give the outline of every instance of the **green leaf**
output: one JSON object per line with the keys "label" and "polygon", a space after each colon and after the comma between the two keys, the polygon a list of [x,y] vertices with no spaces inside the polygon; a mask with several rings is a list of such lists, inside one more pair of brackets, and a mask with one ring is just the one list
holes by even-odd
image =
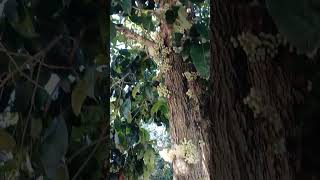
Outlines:
{"label": "green leaf", "polygon": [[186,61],[190,56],[190,52],[191,46],[193,43],[192,44],[190,40],[186,40],[183,44],[183,48],[181,54],[184,61]]}
{"label": "green leaf", "polygon": [[132,0],[123,0],[121,1],[121,5],[122,7],[124,12],[129,15],[131,14],[132,6]]}
{"label": "green leaf", "polygon": [[162,99],[160,99],[155,103],[154,103],[151,109],[151,113],[152,115],[157,112],[158,112],[161,107],[164,106],[166,107],[167,105],[166,101]]}
{"label": "green leaf", "polygon": [[4,174],[2,173],[7,172],[13,171],[17,169],[18,169],[20,164],[19,165],[16,159],[11,159],[7,161],[6,162],[5,161],[1,167],[0,165],[0,174]]}
{"label": "green leaf", "polygon": [[145,165],[144,168],[144,173],[143,175],[144,179],[149,179],[149,178],[155,167],[155,154],[153,148],[149,147],[144,154],[144,156],[143,160]]}
{"label": "green leaf", "polygon": [[138,160],[143,159],[145,151],[144,145],[140,143],[138,144],[134,147],[134,151],[137,156],[137,158]]}
{"label": "green leaf", "polygon": [[86,82],[88,82],[88,89],[87,96],[92,98],[95,99],[94,90],[95,86],[96,72],[96,68],[93,66],[89,66],[91,67],[87,67],[84,79],[85,79]]}
{"label": "green leaf", "polygon": [[192,44],[190,49],[190,53],[192,60],[193,63],[197,71],[202,77],[208,79],[210,75],[209,58],[210,57],[209,44]]}
{"label": "green leaf", "polygon": [[130,118],[132,118],[131,115],[131,102],[130,98],[127,98],[122,105],[122,112],[124,116],[128,121],[130,123],[132,119]]}
{"label": "green leaf", "polygon": [[142,24],[143,28],[150,31],[154,31],[155,30],[155,26],[152,20],[152,17],[150,16],[144,16],[146,17],[142,18]]}
{"label": "green leaf", "polygon": [[178,18],[178,13],[176,11],[172,10],[167,10],[165,13],[165,18],[167,23],[169,24],[173,24],[176,20],[177,16]]}
{"label": "green leaf", "polygon": [[183,35],[182,33],[174,33],[173,36],[173,45],[176,46],[177,46],[177,47],[182,45],[181,42]]}
{"label": "green leaf", "polygon": [[49,178],[54,177],[56,173],[56,171],[59,167],[60,161],[62,160],[66,153],[68,148],[68,133],[65,121],[61,115],[60,116],[53,119],[49,125],[49,126],[44,135],[43,141],[40,147],[40,158],[46,173]]}
{"label": "green leaf", "polygon": [[151,166],[154,165],[155,155],[153,148],[149,147],[149,149],[148,147],[144,154],[143,161],[144,159],[144,164],[148,166],[151,165]]}
{"label": "green leaf", "polygon": [[199,24],[195,24],[196,29],[198,33],[199,33],[201,37],[205,39],[209,39],[209,27],[208,27],[203,23],[197,23]]}
{"label": "green leaf", "polygon": [[72,131],[71,135],[72,139],[76,141],[80,141],[80,140],[83,136],[85,133],[85,128],[83,127],[72,127]]}
{"label": "green leaf", "polygon": [[69,180],[69,175],[67,167],[65,163],[61,162],[60,162],[58,167],[56,168],[52,168],[47,172],[50,172],[46,175],[51,179],[49,180]]}
{"label": "green leaf", "polygon": [[136,94],[138,93],[140,89],[140,85],[138,84],[133,88],[132,93],[132,97],[135,98],[136,98]]}
{"label": "green leaf", "polygon": [[29,103],[32,96],[33,90],[33,85],[30,83],[26,81],[22,82],[17,82],[16,86],[15,87],[15,95],[16,97],[14,103],[14,107],[15,111],[19,112],[23,112],[27,111],[29,107]]}
{"label": "green leaf", "polygon": [[69,180],[69,175],[67,167],[65,163],[61,163],[57,170],[57,176],[56,180]]}
{"label": "green leaf", "polygon": [[144,129],[140,129],[139,134],[139,142],[143,144],[148,142],[150,140],[150,136],[148,131]]}
{"label": "green leaf", "polygon": [[42,120],[37,118],[33,118],[35,119],[32,119],[31,124],[30,134],[33,139],[35,139],[39,138],[42,130]]}
{"label": "green leaf", "polygon": [[0,129],[0,150],[3,150],[9,152],[13,150],[16,146],[16,143],[14,138],[4,129]]}
{"label": "green leaf", "polygon": [[72,92],[71,100],[73,112],[78,116],[80,114],[82,106],[84,102],[89,91],[89,83],[85,80],[80,80]]}
{"label": "green leaf", "polygon": [[12,27],[21,35],[26,38],[34,38],[38,36],[38,35],[35,31],[33,24],[32,18],[30,14],[25,11],[26,14],[25,15],[21,21],[15,21],[11,22]]}

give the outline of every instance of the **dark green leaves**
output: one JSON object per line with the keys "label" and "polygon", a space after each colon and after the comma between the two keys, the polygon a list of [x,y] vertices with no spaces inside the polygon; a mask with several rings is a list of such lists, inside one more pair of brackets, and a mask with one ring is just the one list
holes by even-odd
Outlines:
{"label": "dark green leaves", "polygon": [[305,53],[314,53],[315,50],[320,47],[320,17],[319,10],[320,6],[319,3],[315,3],[310,0],[297,0],[293,2],[288,0],[283,0],[279,1],[275,0],[266,0],[268,10],[278,28],[279,32],[284,35],[288,42],[295,46],[300,52]]}
{"label": "dark green leaves", "polygon": [[131,14],[132,4],[132,0],[121,0],[121,5],[123,9],[124,12],[129,15]]}
{"label": "dark green leaves", "polygon": [[154,114],[158,112],[159,111],[160,111],[164,114],[167,114],[168,112],[167,101],[166,103],[165,99],[160,98],[156,103],[155,102],[151,109],[151,114]]}
{"label": "dark green leaves", "polygon": [[130,20],[138,25],[140,25],[145,29],[150,31],[154,31],[156,27],[155,26],[154,21],[153,23],[151,14],[144,14],[138,15],[134,13],[132,13],[130,17]]}
{"label": "dark green leaves", "polygon": [[209,27],[203,23],[199,23],[194,25],[197,31],[203,39],[209,40]]}
{"label": "dark green leaves", "polygon": [[16,143],[14,138],[5,130],[4,129],[0,129],[0,151],[3,150],[9,152],[10,152],[16,147]]}
{"label": "dark green leaves", "polygon": [[35,31],[34,25],[33,24],[33,20],[30,14],[26,11],[25,12],[25,16],[19,18],[19,20],[12,21],[10,22],[12,26],[16,31],[17,32],[22,36],[26,38],[34,38],[38,36],[38,35]]}
{"label": "dark green leaves", "polygon": [[3,9],[2,10],[4,11],[0,11],[1,15],[4,14],[6,18],[8,18],[9,21],[13,21],[18,18],[17,8],[18,4],[17,4],[16,0],[2,0],[1,4]]}
{"label": "dark green leaves", "polygon": [[60,115],[52,120],[49,126],[46,130],[43,139],[40,150],[40,158],[45,170],[48,177],[53,178],[57,176],[56,172],[59,168],[61,166],[60,163],[63,159],[67,151],[68,147],[68,133],[66,125],[64,118]]}
{"label": "dark green leaves", "polygon": [[14,110],[18,112],[23,112],[27,111],[28,107],[29,107],[29,103],[32,96],[33,90],[33,86],[30,82],[26,81],[22,81],[18,82],[15,88],[15,92],[16,96],[14,103]]}
{"label": "dark green leaves", "polygon": [[166,22],[169,24],[173,24],[178,16],[178,13],[175,11],[171,10],[167,10],[165,14]]}
{"label": "dark green leaves", "polygon": [[122,105],[122,113],[125,118],[126,118],[129,123],[130,123],[132,119],[131,112],[131,100],[128,98],[127,98]]}
{"label": "dark green leaves", "polygon": [[73,112],[77,115],[79,115],[81,111],[82,106],[87,96],[93,98],[95,98],[94,94],[95,78],[95,68],[93,67],[88,67],[88,69],[86,71],[84,78],[78,82],[76,86],[72,92],[72,95],[71,100]]}
{"label": "dark green leaves", "polygon": [[152,20],[152,19],[151,15],[146,15],[148,16],[143,16],[144,18],[142,20],[142,27],[147,30],[152,31],[156,30],[155,29],[155,26]]}
{"label": "dark green leaves", "polygon": [[71,96],[72,103],[72,107],[74,114],[79,115],[81,111],[81,108],[83,104],[85,99],[87,96],[89,89],[89,82],[88,82],[85,80],[80,80],[77,84],[72,93],[72,98]]}
{"label": "dark green leaves", "polygon": [[[74,169],[79,167],[68,162],[70,154],[66,155],[66,151],[73,153],[87,145],[89,141],[97,141],[103,127],[109,123],[108,119],[101,116],[101,110],[105,116],[108,96],[108,75],[105,71],[109,65],[107,43],[109,28],[106,24],[109,15],[103,5],[106,1],[80,0],[54,0],[50,1],[28,0],[0,0],[0,25],[1,43],[12,56],[11,60],[5,53],[0,53],[0,67],[1,81],[0,110],[1,128],[5,128],[0,131],[0,150],[7,150],[12,153],[13,158],[0,167],[1,179],[10,179],[13,171],[19,171],[19,179],[34,179],[41,178],[53,180],[60,180],[69,179],[68,172],[75,173]],[[75,128],[84,129],[79,138],[68,137],[67,127],[71,130]],[[106,143],[101,143],[97,151],[107,152]],[[128,12],[132,1],[122,1]],[[50,75],[56,74],[58,81],[51,81]],[[79,159],[78,165],[84,164],[87,157]],[[103,179],[101,178],[88,178],[81,175],[81,179]],[[14,66],[12,60],[19,66],[19,70]],[[26,164],[26,156],[31,158]],[[102,169],[96,168],[95,170],[101,173]],[[95,108],[90,108],[97,105],[101,109]],[[102,167],[105,162],[98,162]],[[0,161],[4,159],[2,152]],[[88,174],[96,173],[91,170]],[[74,114],[80,115],[77,118]],[[84,141],[85,136],[88,141]],[[14,143],[18,142],[18,146]]]}
{"label": "dark green leaves", "polygon": [[144,173],[143,175],[144,179],[149,179],[149,177],[151,174],[155,166],[155,154],[154,149],[150,147],[151,148],[147,148],[144,154],[143,160],[145,165],[144,168]]}
{"label": "dark green leaves", "polygon": [[33,139],[38,139],[40,136],[42,129],[43,123],[42,125],[42,120],[38,118],[35,118],[31,119],[31,125],[30,134]]}
{"label": "dark green leaves", "polygon": [[208,43],[204,44],[192,44],[190,49],[190,53],[192,60],[193,63],[198,73],[204,78],[208,79],[210,75],[210,68],[209,64],[210,54],[210,47]]}

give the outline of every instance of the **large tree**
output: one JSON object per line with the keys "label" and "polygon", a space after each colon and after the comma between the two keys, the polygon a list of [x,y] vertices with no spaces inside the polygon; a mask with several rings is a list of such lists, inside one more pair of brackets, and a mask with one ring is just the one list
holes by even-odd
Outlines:
{"label": "large tree", "polygon": [[[187,175],[177,178],[186,179],[200,179],[200,177],[208,176],[212,179],[307,179],[318,178],[318,160],[317,145],[313,142],[317,137],[316,129],[318,128],[315,111],[319,108],[316,85],[319,81],[316,74],[317,61],[310,62],[307,58],[316,59],[316,51],[318,44],[312,42],[317,40],[317,33],[303,35],[304,30],[317,31],[317,26],[313,23],[317,16],[313,14],[317,5],[310,6],[312,2],[297,2],[292,6],[291,2],[253,1],[218,1],[211,1],[211,49],[209,85],[203,85],[198,82],[187,83],[181,74],[188,68],[179,56],[171,55],[173,67],[165,76],[168,89],[175,93],[169,98],[171,135],[177,141],[185,138],[197,140],[201,139],[205,142],[201,150],[203,163],[192,169]],[[185,94],[187,88],[195,89],[205,89],[206,86],[208,91],[201,91],[194,94],[200,103],[194,106]],[[303,12],[308,12],[308,17],[302,16]],[[294,19],[298,16],[302,19]]]}
{"label": "large tree", "polygon": [[[151,16],[157,18],[159,29],[157,38],[131,31],[124,26],[117,25],[115,29],[119,30],[123,35],[144,44],[149,55],[159,66],[162,77],[158,92],[167,98],[169,109],[169,121],[171,137],[175,146],[168,153],[173,164],[175,179],[308,179],[317,178],[319,168],[318,147],[314,141],[318,135],[317,131],[318,125],[317,121],[319,105],[318,92],[319,76],[317,72],[318,24],[319,3],[312,1],[295,1],[294,3],[285,1],[254,1],[216,0],[210,2],[210,28],[206,22],[208,11],[207,2],[202,0],[179,1],[170,0],[161,2],[149,1],[133,1],[132,6],[122,2],[120,6],[133,23],[138,24],[148,31],[155,31],[150,28]],[[198,158],[190,163],[190,157],[178,153],[183,146],[197,151],[190,153]],[[207,41],[210,35],[210,45]]]}

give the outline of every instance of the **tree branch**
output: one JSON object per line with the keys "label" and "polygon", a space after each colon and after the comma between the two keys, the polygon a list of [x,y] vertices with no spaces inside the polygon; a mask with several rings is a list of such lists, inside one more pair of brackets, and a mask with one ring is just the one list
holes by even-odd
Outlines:
{"label": "tree branch", "polygon": [[120,25],[117,25],[115,26],[116,30],[117,30],[125,35],[128,39],[132,39],[137,41],[148,46],[154,46],[157,44],[151,40],[148,39],[132,31],[125,27]]}
{"label": "tree branch", "polygon": [[156,44],[154,41],[150,40],[149,39],[142,36],[123,26],[119,25],[115,25],[116,30],[117,30],[123,34],[127,39],[131,39],[136,41],[146,46],[148,51],[149,55],[153,56],[155,54]]}

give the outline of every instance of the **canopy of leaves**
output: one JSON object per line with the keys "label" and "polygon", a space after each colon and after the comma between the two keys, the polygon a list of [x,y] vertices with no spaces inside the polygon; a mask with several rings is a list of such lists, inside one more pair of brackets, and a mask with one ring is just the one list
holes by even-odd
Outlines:
{"label": "canopy of leaves", "polygon": [[0,163],[0,179],[35,179],[39,178],[56,180],[73,179],[80,177],[84,179],[96,179],[103,178],[107,175],[104,164],[109,158],[107,147],[107,128],[109,111],[107,111],[109,94],[108,83],[108,61],[106,48],[108,29],[106,25],[108,15],[106,11],[107,5],[105,1],[81,0],[63,0],[59,1],[51,0],[44,1],[36,0],[2,0],[0,4],[0,99]]}

